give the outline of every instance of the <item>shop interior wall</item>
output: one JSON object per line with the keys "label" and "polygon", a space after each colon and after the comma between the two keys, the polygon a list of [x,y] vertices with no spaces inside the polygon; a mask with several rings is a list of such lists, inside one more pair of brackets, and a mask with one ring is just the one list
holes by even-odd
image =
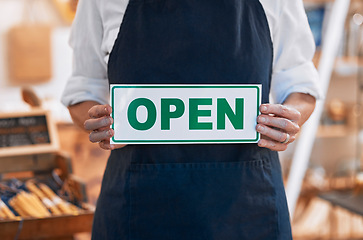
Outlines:
{"label": "shop interior wall", "polygon": [[40,1],[41,0],[34,1],[33,12],[31,12],[32,18],[24,18],[24,10],[28,0],[0,0],[0,103],[0,112],[17,111],[27,110],[29,107],[22,101],[21,96],[20,87],[12,85],[11,81],[8,76],[7,61],[7,35],[10,28],[18,24],[33,21],[50,24],[52,27],[51,41],[52,67],[52,78],[46,83],[32,86],[39,97],[42,99],[43,107],[52,111],[54,117],[59,121],[70,122],[70,118],[66,108],[60,102],[60,98],[66,82],[71,73],[72,59],[72,52],[68,44],[68,40],[70,32],[70,27],[61,22],[54,8],[48,0]]}

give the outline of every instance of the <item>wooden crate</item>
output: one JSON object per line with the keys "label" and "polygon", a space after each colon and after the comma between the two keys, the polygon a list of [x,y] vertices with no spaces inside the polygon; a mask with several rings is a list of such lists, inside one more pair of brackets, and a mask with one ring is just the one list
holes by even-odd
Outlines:
{"label": "wooden crate", "polygon": [[71,161],[69,157],[63,154],[57,153],[50,153],[46,154],[38,154],[9,157],[0,157],[0,176],[6,178],[23,174],[24,175],[34,176],[40,179],[48,175],[55,169],[60,169],[62,173],[61,178],[70,181],[79,194],[79,196],[84,203],[84,211],[77,215],[65,215],[42,218],[25,218],[17,220],[0,220],[0,240],[15,239],[40,240],[44,239],[51,240],[68,240],[73,239],[74,234],[78,233],[91,231],[94,211],[94,207],[86,203],[87,197],[85,193],[85,184],[72,174],[72,170]]}

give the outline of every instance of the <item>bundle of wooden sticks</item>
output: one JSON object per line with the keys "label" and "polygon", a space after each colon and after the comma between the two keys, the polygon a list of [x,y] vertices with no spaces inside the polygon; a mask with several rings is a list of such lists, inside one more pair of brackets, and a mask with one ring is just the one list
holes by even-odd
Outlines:
{"label": "bundle of wooden sticks", "polygon": [[14,213],[10,210],[6,204],[0,199],[0,219],[17,219],[17,218]]}
{"label": "bundle of wooden sticks", "polygon": [[[8,205],[21,217],[34,217],[39,218],[48,217],[54,215],[59,215],[68,214],[75,215],[79,214],[83,210],[76,206],[64,200],[54,193],[46,184],[40,183],[35,183],[34,181],[30,180],[25,183],[25,187],[29,192],[22,190],[20,191],[8,201]],[[0,219],[16,219],[17,215],[12,212],[6,204],[2,201],[0,201]]]}

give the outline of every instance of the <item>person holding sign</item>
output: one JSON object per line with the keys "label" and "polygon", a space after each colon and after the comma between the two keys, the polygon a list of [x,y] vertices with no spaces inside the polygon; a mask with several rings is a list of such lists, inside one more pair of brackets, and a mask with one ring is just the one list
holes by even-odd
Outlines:
{"label": "person holding sign", "polygon": [[[314,44],[301,0],[192,0],[80,0],[70,42],[74,50],[74,70],[63,95],[63,103],[68,106],[74,122],[90,133],[89,138],[103,149],[112,150],[105,172],[95,214],[92,239],[184,240],[215,239],[221,240],[260,239],[292,239],[288,212],[277,151],[283,151],[294,140],[301,127],[313,111],[316,98],[320,97],[317,85],[317,72],[311,61],[314,53]],[[109,84],[156,85],[230,85],[245,84],[262,86],[260,113],[256,120],[256,131],[262,135],[258,143],[198,144],[138,144],[118,145],[110,144],[110,138],[114,137],[112,109],[108,102]],[[269,102],[270,91],[275,103]]]}

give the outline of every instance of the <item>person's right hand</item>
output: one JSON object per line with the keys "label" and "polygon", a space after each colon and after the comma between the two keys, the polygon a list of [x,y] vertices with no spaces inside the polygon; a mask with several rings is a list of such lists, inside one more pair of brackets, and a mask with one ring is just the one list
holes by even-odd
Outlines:
{"label": "person's right hand", "polygon": [[100,147],[106,150],[112,150],[118,148],[124,147],[126,145],[116,144],[110,144],[110,138],[114,135],[114,131],[110,127],[113,122],[113,120],[110,115],[112,111],[111,105],[96,105],[90,108],[88,112],[90,118],[84,122],[84,127],[86,131],[90,132],[89,136],[89,140],[94,143],[98,143]]}

